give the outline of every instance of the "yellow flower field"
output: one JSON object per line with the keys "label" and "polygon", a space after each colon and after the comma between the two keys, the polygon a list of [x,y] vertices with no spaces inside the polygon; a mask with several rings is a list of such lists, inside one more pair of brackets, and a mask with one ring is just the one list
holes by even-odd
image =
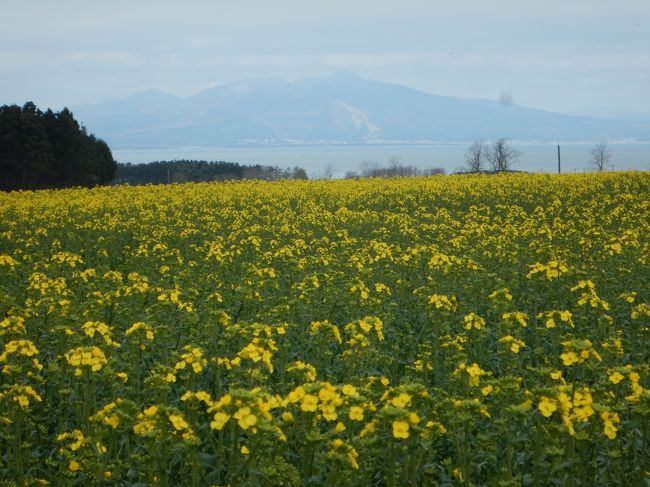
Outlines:
{"label": "yellow flower field", "polygon": [[646,485],[650,476],[650,173],[633,172],[584,175],[540,175],[460,176],[383,180],[242,182],[0,193],[0,483],[4,485],[263,486],[286,485],[443,485],[545,486]]}

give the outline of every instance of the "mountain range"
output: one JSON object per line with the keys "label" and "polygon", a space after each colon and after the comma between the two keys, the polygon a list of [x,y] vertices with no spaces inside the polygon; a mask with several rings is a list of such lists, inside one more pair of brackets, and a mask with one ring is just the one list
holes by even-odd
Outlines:
{"label": "mountain range", "polygon": [[89,131],[106,140],[113,149],[153,149],[190,147],[283,145],[290,144],[337,144],[422,143],[504,138],[532,141],[650,140],[650,120],[611,120],[555,113],[492,100],[470,99],[433,95],[401,85],[364,79],[351,72],[341,72],[330,76],[304,79],[292,82],[274,78],[248,79],[216,86],[186,98],[177,97],[158,90],[147,90],[117,101],[74,107],[73,112]]}

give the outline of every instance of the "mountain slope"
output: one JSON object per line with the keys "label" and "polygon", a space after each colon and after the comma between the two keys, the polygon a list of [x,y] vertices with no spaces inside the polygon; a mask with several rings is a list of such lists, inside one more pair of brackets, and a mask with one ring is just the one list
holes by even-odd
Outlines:
{"label": "mountain slope", "polygon": [[463,141],[479,138],[490,139],[502,137],[526,140],[582,140],[625,139],[650,140],[650,122],[609,120],[564,115],[486,100],[472,100],[432,95],[400,85],[366,80],[348,71],[327,77],[311,78],[290,82],[274,78],[249,79],[217,86],[183,99],[155,90],[139,93],[120,101],[75,108],[74,113],[90,131],[103,138],[115,149],[303,143],[359,143],[447,141]]}

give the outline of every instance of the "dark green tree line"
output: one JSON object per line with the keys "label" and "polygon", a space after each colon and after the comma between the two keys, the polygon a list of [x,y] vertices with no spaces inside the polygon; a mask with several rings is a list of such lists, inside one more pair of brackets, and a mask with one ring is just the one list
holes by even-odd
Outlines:
{"label": "dark green tree line", "polygon": [[115,183],[128,184],[156,184],[194,182],[201,182],[242,179],[257,179],[266,180],[289,179],[307,179],[307,174],[305,170],[298,167],[283,169],[274,166],[254,165],[245,165],[233,162],[215,161],[177,160],[173,161],[159,161],[140,164],[118,163],[115,178]]}
{"label": "dark green tree line", "polygon": [[91,186],[111,182],[115,175],[116,163],[108,146],[104,141],[87,132],[74,118],[71,112],[66,108],[57,113],[49,109],[44,112],[38,109],[31,101],[22,106],[14,105],[5,105],[0,108],[0,190],[51,188],[73,186]]}

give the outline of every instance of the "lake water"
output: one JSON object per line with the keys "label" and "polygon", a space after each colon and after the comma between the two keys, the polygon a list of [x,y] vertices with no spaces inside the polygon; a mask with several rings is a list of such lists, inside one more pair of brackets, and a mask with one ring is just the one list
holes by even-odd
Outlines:
{"label": "lake water", "polygon": [[[444,168],[449,174],[463,166],[464,156],[469,144],[433,144],[426,145],[321,145],[242,148],[195,147],[179,149],[137,150],[115,150],[112,155],[119,162],[142,163],[156,161],[182,159],[237,162],[243,164],[257,164],[278,166],[283,168],[297,166],[304,167],[311,177],[318,177],[329,164],[333,168],[335,177],[341,177],[348,171],[358,171],[363,164],[372,163],[385,167],[391,158],[399,157],[402,163],[424,169],[434,167]],[[549,143],[512,143],[513,147],[521,152],[521,157],[512,169],[535,172],[557,172],[557,145]],[[623,170],[627,169],[650,170],[650,143],[610,143],[608,147],[612,155],[608,169]],[[591,170],[589,163],[593,142],[561,144],[562,172],[581,172]]]}

